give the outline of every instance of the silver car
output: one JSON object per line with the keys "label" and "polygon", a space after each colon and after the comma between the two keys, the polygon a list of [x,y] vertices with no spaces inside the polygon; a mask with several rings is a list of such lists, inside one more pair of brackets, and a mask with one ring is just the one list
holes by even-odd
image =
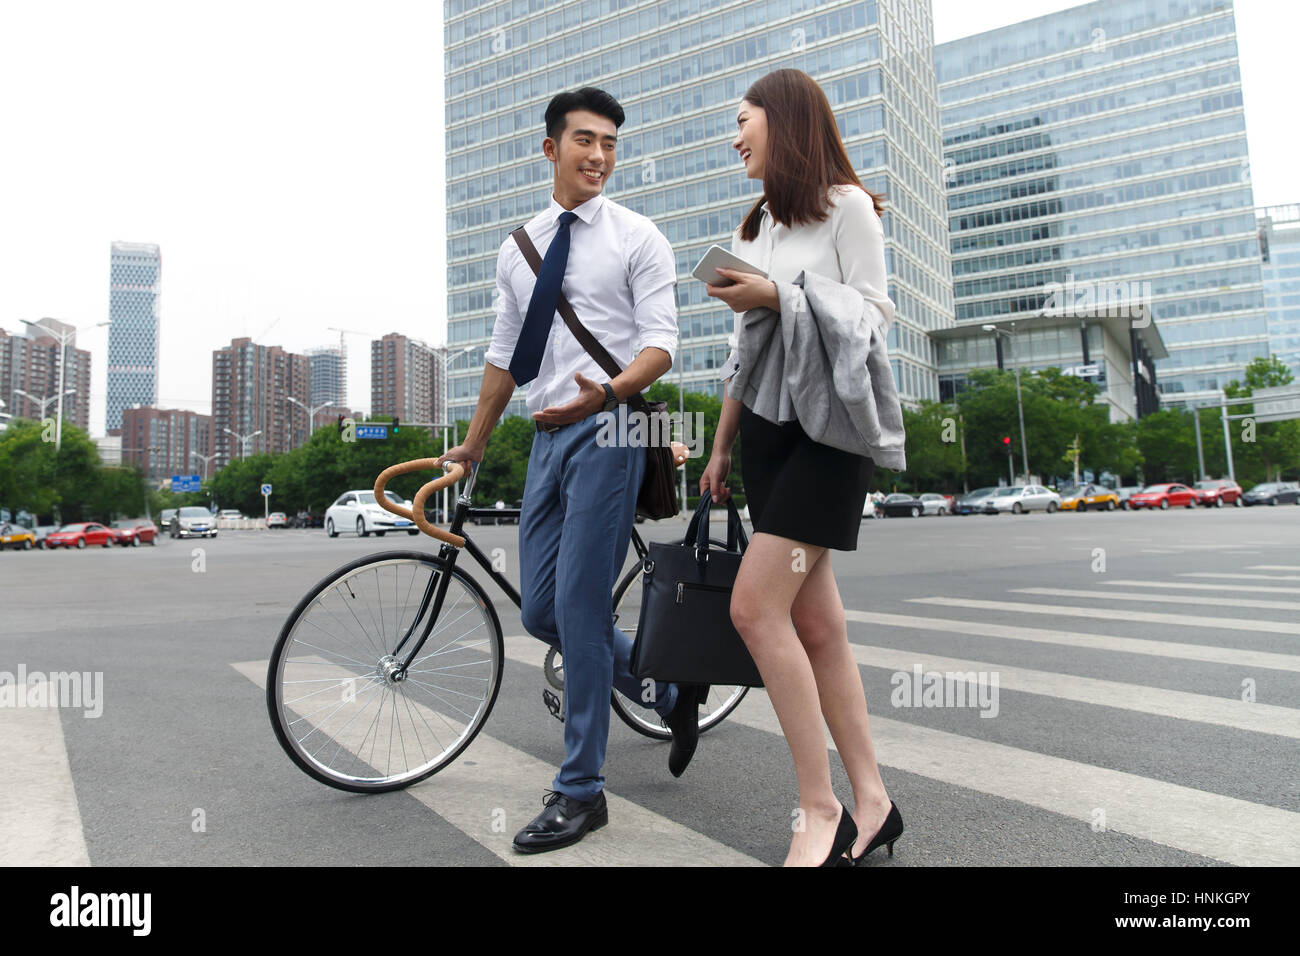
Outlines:
{"label": "silver car", "polygon": [[1002,487],[984,499],[983,512],[987,514],[997,514],[1005,512],[1019,514],[1034,510],[1041,510],[1050,513],[1059,509],[1061,501],[1060,495],[1040,485]]}
{"label": "silver car", "polygon": [[217,531],[216,520],[206,508],[196,506],[180,508],[170,521],[169,532],[171,538],[204,537],[217,537]]}

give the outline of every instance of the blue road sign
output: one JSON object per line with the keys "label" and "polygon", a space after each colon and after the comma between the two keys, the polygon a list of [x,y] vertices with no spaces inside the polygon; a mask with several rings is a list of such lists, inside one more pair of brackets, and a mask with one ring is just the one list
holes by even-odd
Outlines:
{"label": "blue road sign", "polygon": [[358,439],[386,439],[388,436],[388,426],[368,424],[364,425],[359,424],[355,426],[355,437]]}
{"label": "blue road sign", "polygon": [[196,474],[194,475],[175,475],[171,476],[171,492],[197,492],[201,490],[200,476]]}
{"label": "blue road sign", "polygon": [[265,496],[269,496],[272,492],[272,485],[268,483],[261,485],[261,493]]}

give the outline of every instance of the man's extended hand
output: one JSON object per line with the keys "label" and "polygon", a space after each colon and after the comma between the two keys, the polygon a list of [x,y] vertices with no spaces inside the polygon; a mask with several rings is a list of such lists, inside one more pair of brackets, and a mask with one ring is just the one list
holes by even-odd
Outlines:
{"label": "man's extended hand", "polygon": [[579,372],[575,372],[574,378],[580,389],[579,395],[571,401],[559,406],[551,406],[533,414],[534,420],[545,424],[562,425],[579,421],[603,409],[606,396],[602,385],[585,377]]}

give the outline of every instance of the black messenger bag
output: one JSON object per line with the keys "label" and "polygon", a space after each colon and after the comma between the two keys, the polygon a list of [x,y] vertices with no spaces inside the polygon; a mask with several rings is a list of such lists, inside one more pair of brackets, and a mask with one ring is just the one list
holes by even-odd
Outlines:
{"label": "black messenger bag", "polygon": [[709,549],[709,509],[713,498],[706,489],[681,543],[650,543],[643,564],[643,593],[636,639],[631,657],[631,671],[639,678],[651,677],[658,681],[759,687],[763,685],[758,669],[730,618],[731,591],[748,541],[733,499],[727,499],[728,519],[727,550]]}

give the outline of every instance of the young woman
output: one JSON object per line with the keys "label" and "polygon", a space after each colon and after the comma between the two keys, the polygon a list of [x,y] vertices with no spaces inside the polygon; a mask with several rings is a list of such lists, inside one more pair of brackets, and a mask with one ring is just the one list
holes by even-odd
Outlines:
{"label": "young woman", "polygon": [[[902,831],[902,820],[887,793],[874,755],[861,676],[849,646],[844,612],[828,549],[855,550],[864,502],[874,466],[871,459],[812,441],[795,420],[779,424],[763,419],[729,394],[724,402],[711,457],[699,484],[718,501],[727,500],[732,448],[738,432],[742,438],[740,466],[754,532],[734,585],[730,615],[756,662],[794,758],[800,808],[785,865],[836,865],[861,862],[876,845],[891,845]],[[735,284],[706,288],[738,314],[760,307],[781,311],[776,282],[792,282],[803,270],[852,287],[890,323],[894,305],[888,300],[879,199],[863,189],[843,146],[826,95],[809,75],[784,68],[759,79],[747,92],[738,109],[735,147],[750,177],[763,181],[764,193],[732,237],[732,252],[767,272],[769,279],[729,270],[723,274]],[[833,792],[824,731],[828,726],[848,774],[855,803],[851,815]],[[814,321],[806,312],[780,321]]]}

